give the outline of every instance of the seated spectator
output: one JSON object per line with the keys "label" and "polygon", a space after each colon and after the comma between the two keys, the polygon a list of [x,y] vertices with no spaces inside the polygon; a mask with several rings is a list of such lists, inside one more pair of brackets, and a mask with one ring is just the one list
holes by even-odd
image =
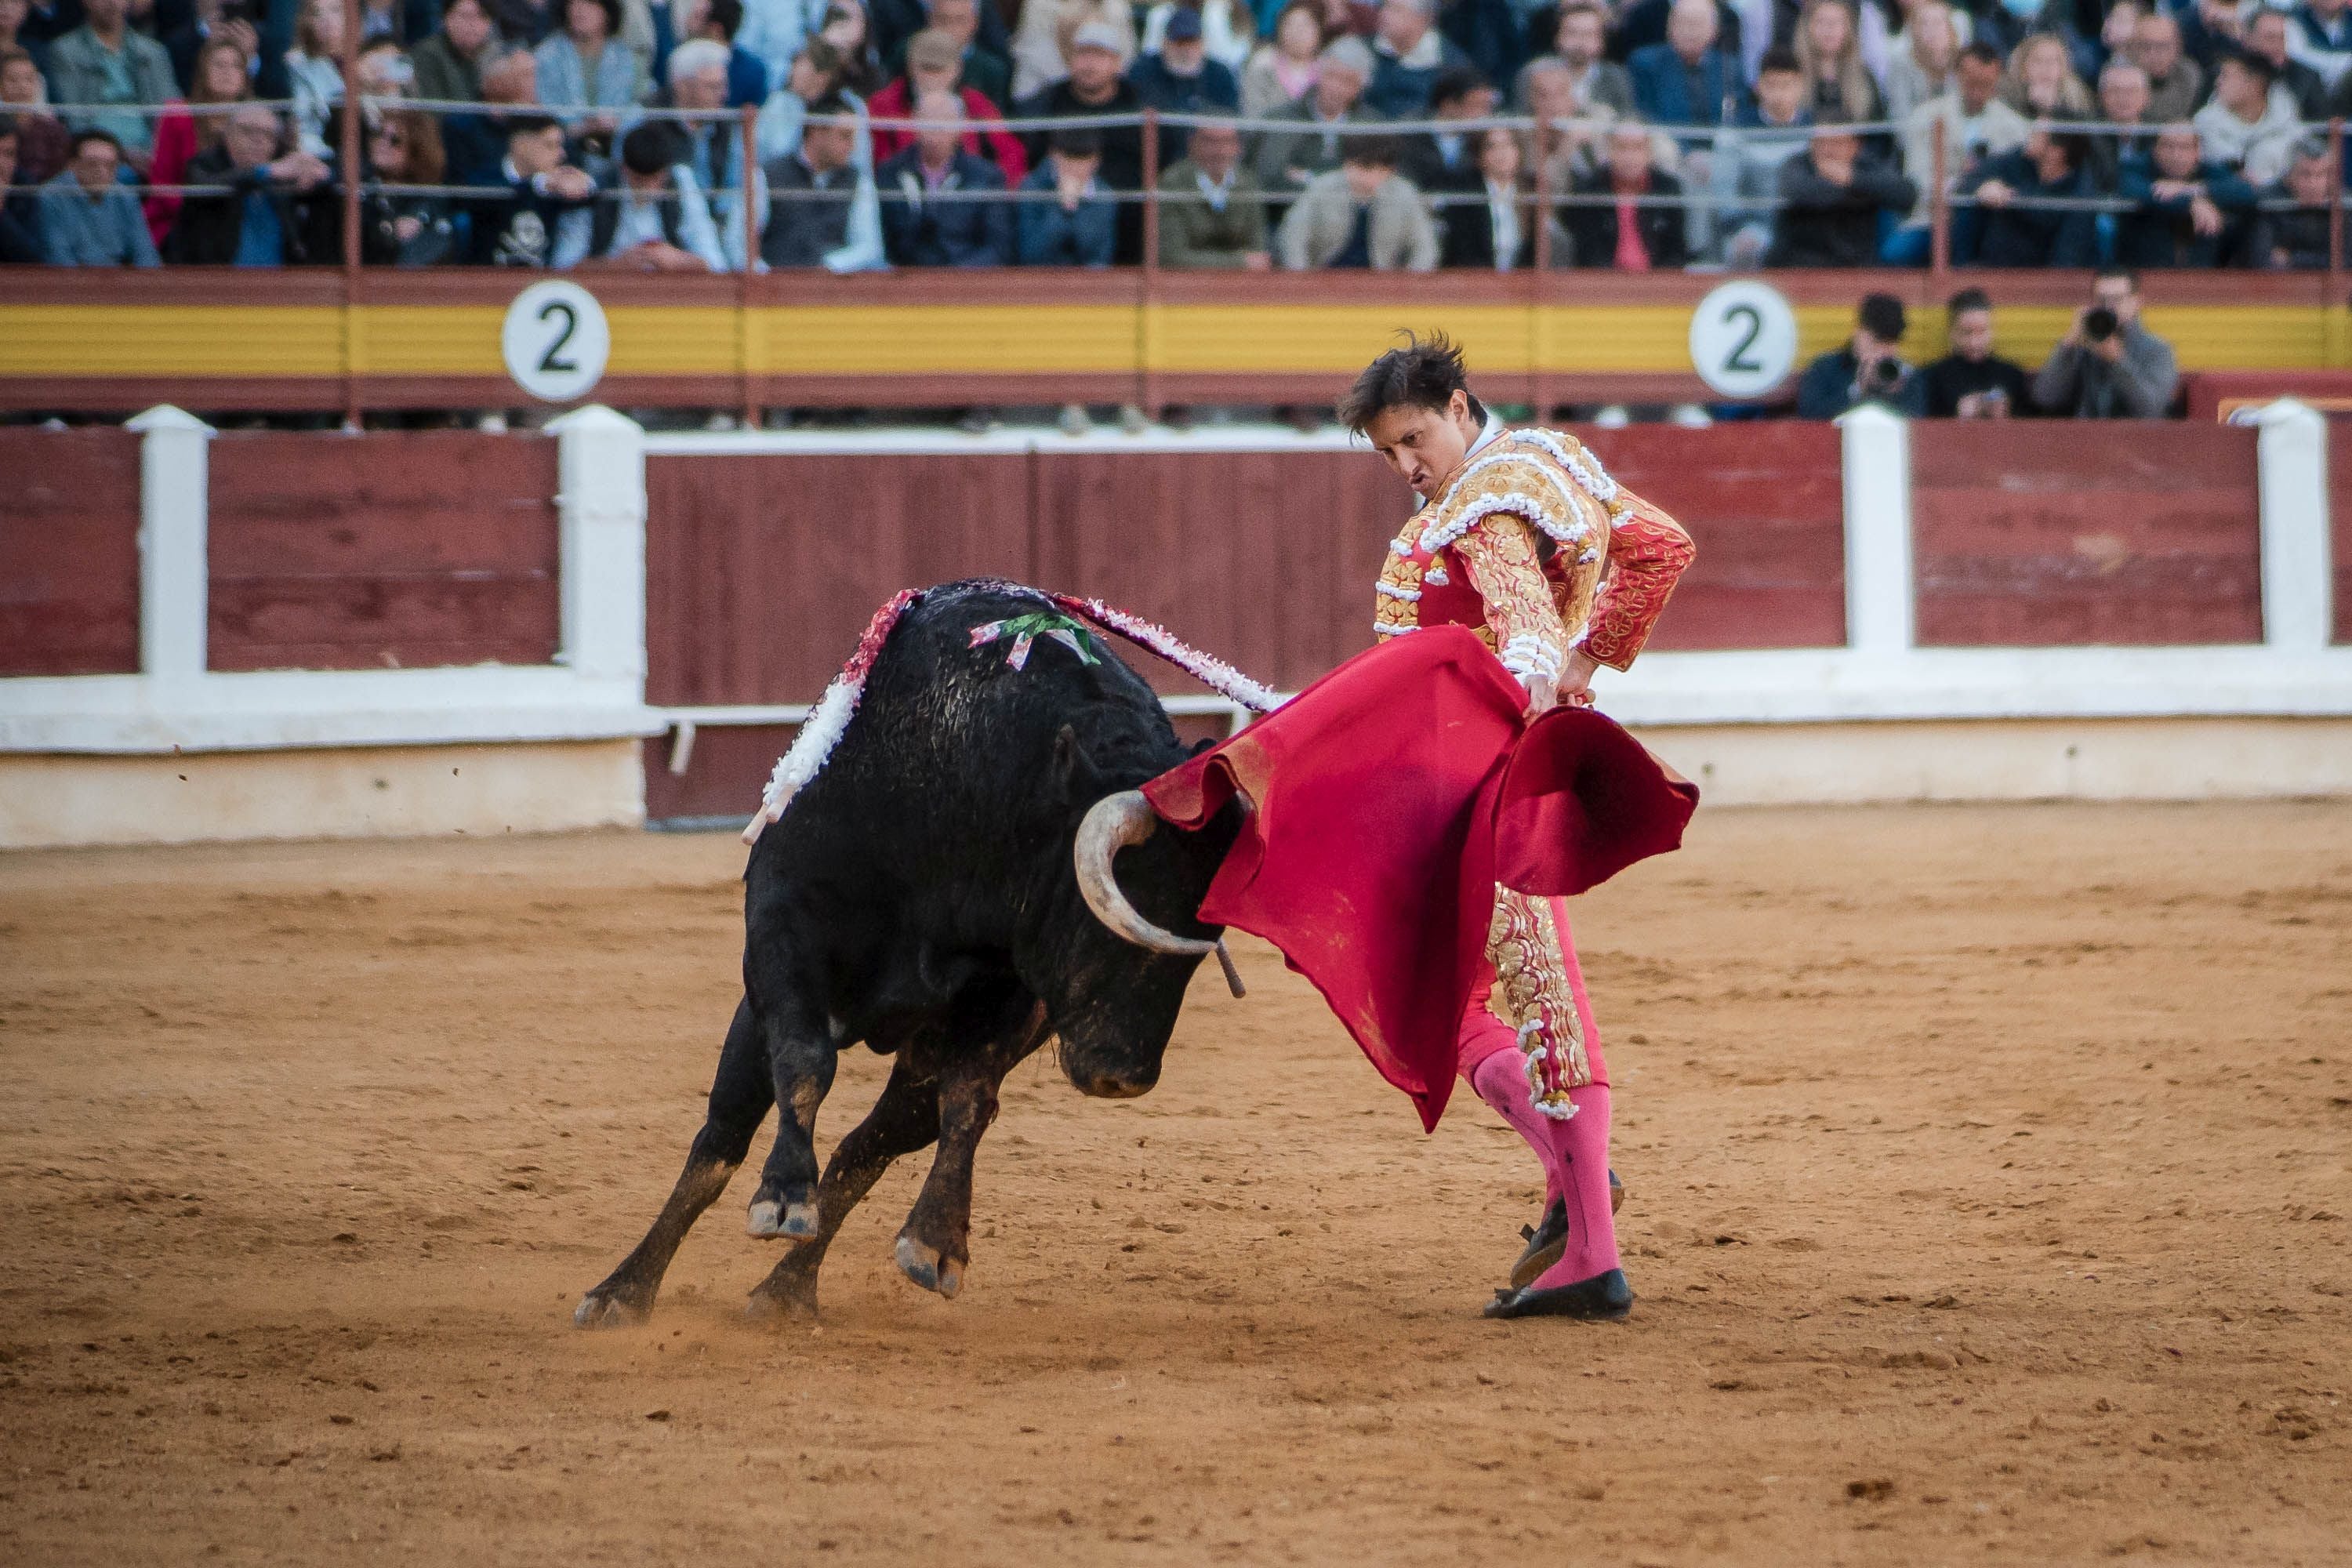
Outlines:
{"label": "seated spectator", "polygon": [[[1593,0],[1570,0],[1559,9],[1552,54],[1529,64],[1528,72],[1545,58],[1565,66],[1572,107],[1564,111],[1566,117],[1615,119],[1635,114],[1633,85],[1624,67],[1603,57],[1606,37],[1605,11]],[[1533,110],[1533,99],[1528,71],[1521,72],[1517,100]]]}
{"label": "seated spectator", "polygon": [[1989,45],[1974,42],[1961,51],[1947,89],[1915,108],[1903,128],[1903,164],[1917,189],[1917,199],[1902,225],[1882,247],[1882,258],[1891,264],[1917,265],[1929,258],[1937,174],[1936,134],[1940,125],[1944,141],[1944,183],[1951,190],[1974,174],[1987,156],[2021,147],[2031,132],[2030,123],[1999,98],[1998,89],[2004,69],[2001,55]]}
{"label": "seated spectator", "polygon": [[1259,185],[1277,199],[1299,193],[1312,178],[1339,168],[1348,130],[1375,120],[1360,100],[1373,68],[1370,49],[1357,38],[1342,38],[1327,47],[1320,57],[1318,80],[1312,91],[1301,101],[1267,117],[1276,122],[1301,124],[1301,131],[1270,130],[1262,132],[1251,163]]}
{"label": "seated spectator", "polygon": [[27,29],[29,6],[26,0],[0,0],[0,51],[21,49],[32,56],[37,66],[45,66],[47,48],[47,39]]}
{"label": "seated spectator", "polygon": [[17,179],[19,136],[15,120],[0,112],[0,265],[40,265],[45,261],[41,232],[40,203],[37,193]]}
{"label": "seated spectator", "polygon": [[[563,27],[535,47],[541,106],[559,115],[569,130],[600,147],[608,145],[625,113],[645,100],[648,86],[646,62],[617,37],[621,24],[621,0],[563,0]],[[721,87],[718,107],[724,107],[726,73],[730,58],[727,46],[717,45]]]}
{"label": "seated spectator", "polygon": [[1965,42],[1953,7],[1938,0],[1918,0],[1903,32],[1893,41],[1884,87],[1888,119],[1899,126],[1906,124],[1920,105],[1956,89],[1959,52]]}
{"label": "seated spectator", "polygon": [[2094,117],[2095,103],[2088,89],[2074,72],[2072,58],[2062,39],[2053,33],[2036,33],[2020,44],[2011,57],[2000,92],[2004,102],[2031,121],[2085,121]]}
{"label": "seated spectator", "polygon": [[[110,132],[119,159],[143,172],[152,153],[154,121],[131,106],[163,104],[179,95],[169,57],[160,43],[128,26],[129,0],[82,0],[85,23],[54,40],[46,73],[54,100],[68,105],[106,105],[102,110],[74,113],[68,126],[76,132],[93,128]],[[78,165],[83,162],[87,150],[79,142],[71,155]]]}
{"label": "seated spectator", "polygon": [[1471,66],[1471,59],[1436,25],[1436,0],[1381,0],[1372,47],[1376,61],[1362,99],[1370,111],[1389,119],[1409,119],[1425,116],[1438,75],[1449,68]]}
{"label": "seated spectator", "polygon": [[837,95],[817,100],[795,153],[768,163],[765,173],[772,203],[761,237],[761,256],[772,268],[812,268],[830,265],[829,259],[850,245],[851,211],[865,178],[854,162],[856,131],[847,119],[854,111],[846,100]]}
{"label": "seated spectator", "polygon": [[[744,22],[743,0],[679,0],[675,6],[667,5],[653,14],[657,42],[650,62],[650,79],[666,81],[667,59],[678,43],[698,39],[717,43],[729,50],[726,107],[733,109],[763,105],[771,89],[766,63],[738,42]],[[664,19],[674,16],[678,36],[671,37]]]}
{"label": "seated spectator", "polygon": [[811,104],[840,92],[856,105],[864,102],[845,86],[846,73],[840,53],[823,38],[811,38],[790,64],[784,83],[770,94],[757,118],[755,137],[758,155],[763,163],[789,155],[797,148],[802,126]]}
{"label": "seated spectator", "polygon": [[2263,213],[2253,250],[2259,265],[2276,269],[2322,269],[2329,264],[2330,162],[2323,142],[2305,144],[2297,153],[2281,187],[2269,194],[2275,202],[2293,205]]}
{"label": "seated spectator", "polygon": [[2135,268],[2212,268],[2243,263],[2258,196],[2252,185],[2226,163],[2203,158],[2196,131],[2186,125],[2168,128],[2157,136],[2152,154],[2135,155],[2124,164],[2117,195],[2137,205],[2117,218],[2115,254],[2119,265]]}
{"label": "seated spectator", "polygon": [[[958,86],[962,59],[952,38],[939,31],[927,29],[915,35],[906,48],[907,76],[895,79],[874,96],[866,107],[875,119],[908,119],[912,103],[926,92],[950,92],[961,99],[971,128],[965,133],[963,151],[994,161],[1009,184],[1016,186],[1029,173],[1028,154],[1021,140],[1003,126],[1001,114],[986,96],[970,86]],[[900,127],[877,127],[873,132],[876,158],[887,161],[912,143],[915,132]]]}
{"label": "seated spectator", "polygon": [[824,0],[824,23],[816,37],[834,45],[843,58],[843,89],[861,94],[872,91],[888,79],[882,68],[877,45],[874,42],[861,0]]}
{"label": "seated spectator", "polygon": [[161,262],[135,194],[119,182],[124,161],[123,149],[110,132],[93,128],[74,133],[68,166],[42,187],[40,230],[47,260],[52,266],[91,267],[122,266],[156,267]]}
{"label": "seated spectator", "polygon": [[457,245],[457,227],[451,205],[445,196],[386,189],[397,185],[439,186],[446,179],[446,159],[437,121],[430,113],[415,109],[394,109],[379,115],[369,128],[365,147],[369,182],[362,191],[360,215],[363,265],[419,268],[449,261]]}
{"label": "seated spectator", "polygon": [[1878,259],[1882,215],[1899,216],[1914,206],[1916,187],[1886,160],[1866,152],[1854,130],[1840,124],[1817,125],[1807,150],[1783,163],[1779,174],[1780,214],[1775,240],[1767,260],[1768,267],[1864,267]]}
{"label": "seated spectator", "polygon": [[1526,155],[1517,132],[1498,125],[1477,134],[1477,161],[1480,182],[1475,200],[1457,200],[1445,208],[1441,266],[1496,271],[1521,270],[1535,265],[1536,230],[1525,174]]}
{"label": "seated spectator", "polygon": [[1439,249],[1434,228],[1417,190],[1396,171],[1400,153],[1393,137],[1363,133],[1349,139],[1339,169],[1313,177],[1285,216],[1276,236],[1276,254],[1286,269],[1358,268],[1428,271],[1437,265]]}
{"label": "seated spectator", "polygon": [[2183,52],[2180,24],[2160,6],[2141,16],[2134,27],[2129,58],[2147,75],[2151,96],[2147,116],[2154,123],[2168,123],[2188,119],[2202,100],[2205,83],[2203,70]]}
{"label": "seated spectator", "polygon": [[2037,373],[2032,388],[2036,406],[2051,414],[2081,417],[2156,418],[2167,414],[2178,382],[2177,360],[2170,345],[2146,330],[2140,321],[2141,301],[2136,275],[2127,268],[2106,266],[2094,276],[2091,302],[2077,311],[2071,329]]}
{"label": "seated spectator", "polygon": [[302,0],[296,22],[295,47],[284,58],[293,106],[293,122],[299,148],[316,157],[330,158],[340,137],[340,128],[332,122],[344,97],[341,63],[344,32],[344,12],[341,0]]}
{"label": "seated spectator", "polygon": [[2146,74],[2120,55],[2105,68],[2098,79],[2099,118],[2112,126],[2132,128],[2095,131],[2089,137],[2089,160],[2095,186],[2105,193],[2116,189],[2125,160],[2150,150],[2157,129],[2146,119],[2150,94]]}
{"label": "seated spectator", "polygon": [[1656,164],[1657,151],[1648,130],[1637,121],[1622,121],[1612,126],[1607,139],[1605,166],[1579,174],[1570,190],[1575,200],[1564,205],[1560,217],[1575,267],[1641,271],[1681,268],[1689,261],[1679,179]]}
{"label": "seated spectator", "polygon": [[404,49],[390,38],[375,38],[362,45],[353,67],[362,100],[414,97],[414,69]]}
{"label": "seated spectator", "polygon": [[1090,26],[1107,28],[1116,48],[1119,69],[1138,50],[1132,8],[1128,0],[1025,0],[1020,8],[1018,27],[1012,39],[1011,56],[1015,72],[1012,89],[1017,100],[1033,97],[1069,73],[1074,62],[1068,58],[1077,31]]}
{"label": "seated spectator", "polygon": [[[742,210],[745,156],[740,123],[721,118],[702,118],[722,109],[728,89],[726,48],[708,39],[692,39],[676,47],[670,56],[667,107],[696,114],[698,118],[669,120],[684,142],[676,160],[688,165],[718,226],[728,268],[740,269],[745,265]],[[751,199],[755,212],[765,197],[754,171]]]}
{"label": "seated spectator", "polygon": [[617,187],[594,206],[585,260],[629,270],[698,273],[724,272],[729,268],[709,204],[691,167],[680,161],[688,147],[679,127],[673,122],[648,119],[624,134],[619,147]]}
{"label": "seated spectator", "polygon": [[1795,30],[1795,53],[1805,72],[1809,94],[1808,105],[1817,121],[1874,121],[1885,118],[1884,100],[1862,57],[1854,12],[1844,0],[1806,0]]}
{"label": "seated spectator", "polygon": [[[1107,24],[1091,22],[1078,28],[1068,45],[1069,75],[1017,106],[1017,118],[1049,119],[1139,114],[1143,104],[1134,87],[1119,74],[1127,52],[1122,33]],[[1139,125],[1102,128],[1100,179],[1113,191],[1132,192],[1141,189],[1141,140]],[[1032,161],[1044,154],[1045,132],[1026,133]],[[1121,247],[1124,255],[1132,243],[1122,224]]]}
{"label": "seated spectator", "polygon": [[2267,59],[2250,51],[2225,56],[2218,68],[2212,98],[2191,121],[2208,159],[2239,170],[2252,185],[2269,185],[2283,177],[2302,131],[2292,95],[2274,82],[2275,72]]}
{"label": "seated spectator", "polygon": [[[227,121],[222,113],[194,114],[192,110],[243,101],[250,97],[249,58],[236,39],[223,37],[208,40],[196,52],[189,104],[175,104],[158,121],[148,183],[163,187],[187,184],[186,169],[198,153],[220,143]],[[161,249],[175,221],[183,199],[176,193],[155,190],[142,199],[152,235]]]}
{"label": "seated spectator", "polygon": [[28,185],[40,185],[63,170],[71,157],[70,138],[63,124],[47,111],[47,83],[28,51],[0,49],[0,111],[12,115],[18,130],[18,175]]}
{"label": "seated spectator", "polygon": [[2043,201],[2087,202],[2095,195],[2088,167],[2088,138],[2081,134],[2036,128],[2024,147],[1987,160],[1960,184],[1959,195],[1975,200],[1974,242],[1958,259],[1991,268],[2082,268],[2095,264],[2098,250],[2095,217],[2091,210],[2038,206]]}
{"label": "seated spectator", "polygon": [[1531,170],[1554,194],[1570,190],[1577,177],[1598,166],[1601,160],[1598,148],[1605,139],[1606,128],[1619,117],[1614,110],[1592,108],[1580,117],[1571,71],[1557,57],[1546,56],[1534,60],[1519,76],[1527,101],[1527,111],[1536,123],[1530,153]]}
{"label": "seated spectator", "polygon": [[1108,268],[1116,249],[1117,206],[1098,177],[1101,162],[1101,137],[1091,128],[1073,127],[1055,130],[1048,138],[1046,161],[1024,180],[1022,190],[1034,196],[1052,195],[1053,200],[1024,200],[1015,209],[1016,258],[1024,266]]}
{"label": "seated spectator", "polygon": [[981,14],[976,0],[929,0],[929,29],[942,32],[957,47],[960,74],[957,85],[979,92],[1000,115],[1012,101],[1010,59],[985,46],[980,38]]}
{"label": "seated spectator", "polygon": [[2243,26],[2243,48],[2271,64],[2276,83],[2288,93],[2301,120],[2318,121],[2328,118],[2328,85],[2323,75],[2303,61],[2293,58],[2289,49],[2291,20],[2285,11],[2266,4],[2258,6]]}
{"label": "seated spectator", "polygon": [[2030,378],[2021,367],[1994,353],[1993,309],[1984,290],[1969,287],[1952,296],[1948,308],[1949,352],[1920,371],[1926,417],[1997,418],[2032,415]]}
{"label": "seated spectator", "polygon": [[1638,115],[1653,123],[1664,126],[1717,126],[1733,122],[1743,101],[1738,59],[1718,46],[1719,27],[1716,0],[1675,0],[1668,17],[1666,41],[1635,50],[1627,62]]}
{"label": "seated spectator", "polygon": [[1238,90],[1243,117],[1257,120],[1301,100],[1316,85],[1323,37],[1319,6],[1312,0],[1290,0],[1276,17],[1270,40],[1259,46],[1241,75]]}
{"label": "seated spectator", "polygon": [[1249,0],[1157,0],[1144,15],[1139,51],[1147,56],[1160,49],[1178,11],[1192,10],[1200,24],[1207,58],[1223,65],[1237,82],[1256,45],[1256,16]]}
{"label": "seated spectator", "polygon": [[506,157],[508,121],[518,110],[537,117],[535,57],[527,49],[519,47],[492,54],[482,63],[482,110],[478,113],[451,114],[442,120],[442,131],[451,184],[489,186],[505,183],[501,166]]}
{"label": "seated spectator", "polygon": [[2289,50],[2292,57],[2313,68],[2340,94],[2346,80],[2352,78],[2352,4],[2345,0],[2305,0],[2293,7],[2290,18]]}
{"label": "seated spectator", "polygon": [[[1465,130],[1418,132],[1405,139],[1401,171],[1424,194],[1470,192],[1479,188],[1477,134]],[[1474,68],[1465,68],[1444,73],[1433,89],[1431,117],[1440,121],[1469,121],[1491,117],[1496,107],[1494,90]]]}
{"label": "seated spectator", "polygon": [[[961,149],[963,106],[950,92],[932,92],[917,99],[917,117],[938,123],[918,132],[914,143],[877,166],[876,177],[882,197],[882,223],[888,258],[894,265],[919,267],[996,267],[1009,264],[1013,252],[1013,220],[1009,204],[987,196],[1006,190],[1003,174],[992,163]],[[957,199],[968,194],[982,196],[981,200]]]}
{"label": "seated spectator", "polygon": [[562,0],[484,0],[489,8],[490,19],[501,38],[511,46],[529,50],[559,28]]}
{"label": "seated spectator", "polygon": [[1718,220],[1724,232],[1723,258],[1728,267],[1745,269],[1760,266],[1772,244],[1782,167],[1809,146],[1812,121],[1802,68],[1791,51],[1769,50],[1760,62],[1753,102],[1743,104],[1737,125],[1717,141],[1711,187],[1719,205]]}
{"label": "seated spectator", "polygon": [[267,268],[339,263],[341,207],[329,163],[290,141],[275,110],[251,103],[229,115],[221,142],[200,154],[188,165],[189,184],[227,187],[224,193],[187,195],[163,253],[173,264]]}
{"label": "seated spectator", "polygon": [[421,41],[426,29],[420,27],[416,39],[412,40],[409,33],[410,13],[407,0],[358,0],[360,28],[360,45],[362,49],[381,42],[402,51],[410,41]]}
{"label": "seated spectator", "polygon": [[1925,383],[1900,356],[1899,347],[1906,327],[1906,313],[1900,300],[1887,293],[1865,294],[1857,310],[1857,328],[1844,347],[1820,356],[1808,366],[1799,381],[1796,404],[1799,418],[1830,420],[1864,403],[1878,403],[1909,417],[1921,417],[1927,409]]}
{"label": "seated spectator", "polygon": [[1160,184],[1161,197],[1159,223],[1160,262],[1165,268],[1265,270],[1271,265],[1265,195],[1241,163],[1241,136],[1231,123],[1211,122],[1196,128],[1184,158],[1163,173]]}
{"label": "seated spectator", "polygon": [[493,52],[498,38],[483,0],[442,0],[440,29],[415,46],[409,53],[417,97],[425,100],[478,102],[484,97],[481,68]]}
{"label": "seated spectator", "polygon": [[[1191,115],[1236,110],[1239,103],[1238,85],[1228,67],[1208,56],[1199,10],[1180,5],[1167,17],[1165,37],[1159,52],[1141,55],[1129,70],[1129,79],[1143,105],[1167,113]],[[1162,165],[1184,155],[1188,127],[1164,124],[1160,131]]]}
{"label": "seated spectator", "polygon": [[562,125],[554,118],[540,113],[516,113],[505,118],[507,150],[499,169],[498,190],[473,204],[472,223],[472,264],[527,268],[570,267],[585,256],[589,246],[597,184],[586,172],[568,163]]}

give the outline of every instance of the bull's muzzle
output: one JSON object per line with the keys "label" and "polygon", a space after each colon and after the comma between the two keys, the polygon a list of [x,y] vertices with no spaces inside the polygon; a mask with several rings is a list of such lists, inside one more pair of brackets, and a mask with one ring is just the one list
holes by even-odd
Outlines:
{"label": "bull's muzzle", "polygon": [[1075,841],[1074,857],[1077,884],[1089,909],[1107,928],[1135,945],[1154,952],[1188,956],[1216,954],[1233,996],[1243,997],[1246,990],[1223,938],[1212,941],[1178,936],[1150,922],[1135,909],[1117,883],[1113,866],[1118,850],[1144,843],[1158,828],[1160,820],[1139,791],[1129,790],[1108,795],[1091,807],[1082,821]]}

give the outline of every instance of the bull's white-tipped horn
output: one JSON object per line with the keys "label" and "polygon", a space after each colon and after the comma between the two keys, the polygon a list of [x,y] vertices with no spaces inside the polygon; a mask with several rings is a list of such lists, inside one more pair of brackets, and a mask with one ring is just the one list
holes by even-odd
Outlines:
{"label": "bull's white-tipped horn", "polygon": [[1152,951],[1190,957],[1216,953],[1234,995],[1244,994],[1238,974],[1221,941],[1187,938],[1171,933],[1148,921],[1131,904],[1117,883],[1113,866],[1118,850],[1145,842],[1158,827],[1160,820],[1139,791],[1129,790],[1108,795],[1091,807],[1081,822],[1073,849],[1076,881],[1088,908],[1106,927],[1133,944]]}

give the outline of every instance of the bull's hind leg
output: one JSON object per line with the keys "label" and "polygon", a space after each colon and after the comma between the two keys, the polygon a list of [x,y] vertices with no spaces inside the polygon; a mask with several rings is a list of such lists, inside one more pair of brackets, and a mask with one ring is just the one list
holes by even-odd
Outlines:
{"label": "bull's hind leg", "polygon": [[740,1163],[773,1100],[765,1047],[747,999],[740,1003],[727,1037],[709,1096],[705,1124],[697,1135],[674,1188],[646,1236],[610,1276],[583,1298],[575,1312],[575,1323],[583,1327],[603,1327],[641,1321],[648,1315],[662,1279],[679,1245],[698,1216],[720,1194]]}
{"label": "bull's hind leg", "polygon": [[936,1085],[919,1077],[902,1054],[868,1116],[840,1141],[828,1163],[817,1192],[818,1234],[795,1245],[751,1293],[751,1311],[814,1316],[817,1277],[829,1246],[848,1215],[897,1158],[929,1145],[939,1137],[939,1096]]}
{"label": "bull's hind leg", "polygon": [[895,1246],[896,1261],[910,1281],[951,1299],[958,1293],[968,1258],[973,1170],[979,1142],[998,1111],[1000,1084],[1010,1069],[1040,1046],[1047,1035],[1043,1011],[1024,993],[1006,1000],[994,1020],[993,1036],[961,1036],[954,1042],[967,1048],[946,1053],[936,1075],[940,1150]]}
{"label": "bull's hind leg", "polygon": [[766,987],[763,1026],[774,1103],[780,1108],[775,1140],[748,1213],[747,1229],[753,1237],[803,1239],[818,1235],[817,1182],[819,1174],[814,1142],[814,1121],[835,1076],[839,1045],[831,1028],[797,990]]}

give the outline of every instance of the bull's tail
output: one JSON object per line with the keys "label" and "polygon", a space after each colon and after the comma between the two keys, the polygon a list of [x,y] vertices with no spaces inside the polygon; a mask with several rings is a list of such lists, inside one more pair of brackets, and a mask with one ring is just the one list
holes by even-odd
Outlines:
{"label": "bull's tail", "polygon": [[[853,656],[812,710],[793,743],[780,760],[763,791],[761,805],[742,832],[743,842],[753,844],[767,825],[779,819],[794,795],[817,775],[844,734],[861,700],[867,674],[902,615],[922,596],[923,590],[902,590],[878,609],[862,636]],[[1171,663],[1237,704],[1257,714],[1272,710],[1281,700],[1274,691],[1228,664],[1190,646],[1161,626],[1095,600],[1001,581],[986,586],[1037,598],[1097,628],[1118,636]]]}

